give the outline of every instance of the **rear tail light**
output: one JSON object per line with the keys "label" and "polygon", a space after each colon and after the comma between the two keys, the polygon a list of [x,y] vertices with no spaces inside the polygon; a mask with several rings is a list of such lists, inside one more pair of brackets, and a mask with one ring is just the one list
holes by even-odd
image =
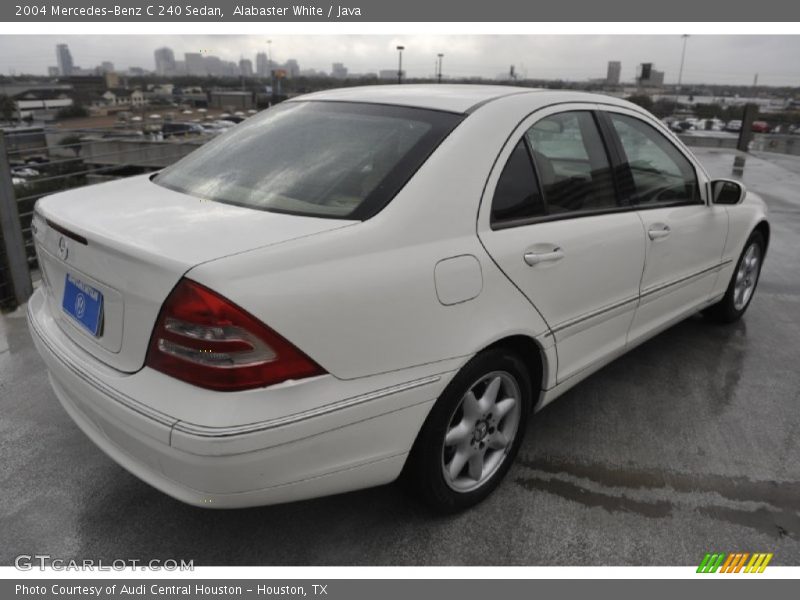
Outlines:
{"label": "rear tail light", "polygon": [[222,391],[235,391],[267,386],[288,380],[305,378],[326,373],[323,369],[284,338],[239,307],[206,287],[187,279],[182,279],[166,300],[159,315],[149,346],[146,365],[173,377],[201,387]]}

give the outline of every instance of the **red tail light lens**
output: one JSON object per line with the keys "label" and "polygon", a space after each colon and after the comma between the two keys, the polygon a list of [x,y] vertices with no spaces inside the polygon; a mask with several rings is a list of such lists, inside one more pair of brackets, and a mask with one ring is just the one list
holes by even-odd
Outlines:
{"label": "red tail light lens", "polygon": [[284,338],[242,309],[213,291],[189,279],[182,279],[164,303],[152,335],[145,365],[174,377],[200,387],[222,391],[235,391],[267,386],[292,379],[299,379],[326,373],[323,369]]}

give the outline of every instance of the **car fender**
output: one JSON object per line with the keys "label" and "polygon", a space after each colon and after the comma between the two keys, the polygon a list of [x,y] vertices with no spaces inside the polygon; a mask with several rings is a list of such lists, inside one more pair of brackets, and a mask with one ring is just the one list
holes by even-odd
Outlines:
{"label": "car fender", "polygon": [[[508,335],[526,335],[534,339],[548,330],[535,309],[492,262],[474,234],[420,244],[389,244],[378,222],[370,222],[295,241],[210,262],[190,270],[187,276],[221,293],[277,331],[338,379],[352,379],[460,357],[465,361],[481,349]],[[480,270],[480,291],[471,298],[445,305],[437,295],[436,267],[444,258],[473,256]]]}

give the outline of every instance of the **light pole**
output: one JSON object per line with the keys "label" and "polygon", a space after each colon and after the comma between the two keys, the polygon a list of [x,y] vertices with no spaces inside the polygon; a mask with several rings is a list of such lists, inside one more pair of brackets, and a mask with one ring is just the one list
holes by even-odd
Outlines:
{"label": "light pole", "polygon": [[267,59],[267,68],[269,76],[270,86],[271,92],[271,96],[270,107],[274,99],[275,101],[276,93],[276,83],[275,74],[272,61],[271,49],[272,41],[270,38],[267,42],[268,48]]}
{"label": "light pole", "polygon": [[681,91],[682,77],[684,65],[686,49],[687,41],[690,36],[687,34],[683,34],[682,37],[683,41],[681,59],[678,80],[676,92],[675,105],[675,110],[677,110],[679,99],[679,95]]}
{"label": "light pole", "polygon": [[398,78],[398,84],[402,84],[402,53],[405,47],[399,44],[396,48],[398,51],[398,70],[397,74]]}
{"label": "light pole", "polygon": [[439,53],[437,54],[438,60],[438,72],[437,76],[438,82],[440,85],[442,81],[442,60],[444,55],[443,53]]}

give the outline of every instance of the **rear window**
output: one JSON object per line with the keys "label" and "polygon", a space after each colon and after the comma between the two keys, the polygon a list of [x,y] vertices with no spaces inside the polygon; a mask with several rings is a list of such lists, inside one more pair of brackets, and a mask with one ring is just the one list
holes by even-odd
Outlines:
{"label": "rear window", "polygon": [[284,103],[251,118],[161,172],[153,181],[167,188],[201,198],[263,210],[318,217],[364,219],[378,212],[390,201],[444,138],[461,121],[462,115],[414,108],[354,103],[308,101]]}

